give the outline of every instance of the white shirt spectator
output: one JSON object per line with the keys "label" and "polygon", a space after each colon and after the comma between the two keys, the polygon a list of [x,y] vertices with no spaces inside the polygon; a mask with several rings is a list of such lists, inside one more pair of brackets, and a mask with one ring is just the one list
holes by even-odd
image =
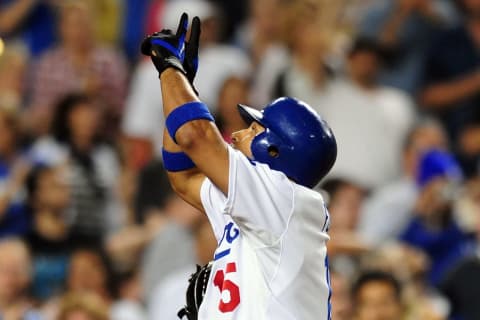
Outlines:
{"label": "white shirt spectator", "polygon": [[[140,304],[137,302],[125,300],[121,300],[114,303],[111,308],[110,312],[111,320],[146,320],[147,318],[145,312]],[[156,319],[162,319],[160,317]]]}
{"label": "white shirt spectator", "polygon": [[179,320],[177,315],[178,311],[184,307],[186,303],[186,293],[188,285],[188,280],[191,274],[195,273],[195,268],[192,264],[187,267],[181,268],[167,275],[158,285],[154,290],[148,302],[148,320],[156,320],[160,319],[165,320]]}
{"label": "white shirt spectator", "polygon": [[161,150],[163,142],[164,119],[162,105],[163,104],[158,77],[158,72],[153,66],[150,60],[145,59],[138,64],[135,70],[132,78],[128,97],[127,97],[125,114],[123,118],[122,129],[128,136],[150,140],[154,146],[157,154],[161,154]]}
{"label": "white shirt spectator", "polygon": [[408,224],[411,218],[415,202],[418,194],[417,187],[412,179],[406,177],[377,190],[373,193],[371,197],[367,198],[361,210],[358,228],[358,232],[367,243],[373,246],[379,246],[391,240],[395,240]]}
{"label": "white shirt spectator", "polygon": [[414,121],[414,114],[412,102],[407,95],[396,89],[384,87],[378,87],[368,91],[359,87],[347,80],[336,80],[330,84],[326,94],[321,103],[311,105],[324,117],[331,127],[336,138],[338,147],[338,154],[336,162],[328,177],[343,177],[369,189],[379,187],[399,176],[402,144],[407,133]]}

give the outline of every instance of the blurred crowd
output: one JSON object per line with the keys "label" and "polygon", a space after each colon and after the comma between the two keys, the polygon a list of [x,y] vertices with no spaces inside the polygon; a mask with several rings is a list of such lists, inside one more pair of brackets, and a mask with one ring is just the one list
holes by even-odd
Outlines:
{"label": "blurred crowd", "polygon": [[330,124],[338,142],[338,159],[330,175],[316,188],[324,195],[331,217],[329,252],[334,320],[480,320],[480,123],[480,0],[53,0],[0,0],[0,319],[122,320],[177,319],[176,312],[182,307],[189,275],[212,258],[216,243],[206,218],[172,193],[160,157],[164,119],[158,74],[147,58],[140,56],[139,47],[144,35],[166,28],[174,29],[182,11],[202,19],[199,71],[195,83],[201,99],[208,104],[227,143],[232,132],[245,127],[235,108],[238,102],[260,108],[278,96],[293,96],[308,102]]}

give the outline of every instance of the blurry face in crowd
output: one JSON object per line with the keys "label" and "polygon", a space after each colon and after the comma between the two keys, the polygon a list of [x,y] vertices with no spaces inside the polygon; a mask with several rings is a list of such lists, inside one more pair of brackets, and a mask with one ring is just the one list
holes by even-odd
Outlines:
{"label": "blurry face in crowd", "polygon": [[279,16],[279,0],[250,0],[250,7],[252,12],[251,15],[254,26],[254,30],[263,36],[271,37],[277,35],[279,30],[279,19],[272,19],[272,16]]}
{"label": "blurry face in crowd", "polygon": [[101,259],[97,254],[89,251],[77,251],[72,257],[70,263],[70,267],[67,281],[69,289],[75,292],[80,292],[85,291],[90,292],[94,292],[101,295],[106,286],[107,277],[105,268]]}
{"label": "blurry face in crowd", "polygon": [[317,0],[311,1],[307,0],[305,1],[293,1],[287,2],[291,5],[284,8],[285,20],[282,31],[286,35],[288,43],[292,50],[295,57],[302,59],[315,59],[318,61],[322,61],[329,46],[329,41],[332,34],[330,25],[326,21],[324,14],[326,7],[322,6]]}
{"label": "blurry face in crowd", "polygon": [[356,302],[356,311],[355,309],[356,320],[401,320],[402,316],[402,307],[398,297],[396,295],[395,290],[390,283],[379,281],[372,281],[363,285],[359,290],[355,298]]}
{"label": "blurry face in crowd", "polygon": [[10,156],[13,151],[14,151],[15,147],[16,136],[12,121],[6,113],[0,110],[0,157],[5,157]]}
{"label": "blurry face in crowd", "polygon": [[79,50],[85,50],[90,49],[94,41],[94,29],[92,15],[87,5],[79,4],[68,4],[60,11],[60,32],[61,38],[64,44],[72,48]]}
{"label": "blurry face in crowd", "polygon": [[90,104],[79,104],[73,108],[68,118],[69,124],[71,131],[73,142],[78,141],[92,143],[99,127],[99,123],[100,117],[99,112],[94,105]]}
{"label": "blurry face in crowd", "polygon": [[428,124],[417,129],[413,135],[410,143],[407,147],[404,152],[404,159],[406,170],[410,176],[415,176],[416,174],[418,161],[420,156],[422,155],[425,150],[436,149],[443,150],[447,150],[447,139],[444,132],[439,126],[432,124]]}
{"label": "blurry face in crowd", "polygon": [[238,130],[244,127],[244,123],[236,107],[239,102],[244,103],[248,102],[248,86],[246,81],[242,79],[233,77],[225,81],[225,82],[219,96],[219,100],[218,109],[222,119],[224,120],[225,124],[229,129]]}
{"label": "blurry face in crowd", "polygon": [[321,60],[325,54],[326,50],[326,40],[323,33],[318,30],[322,30],[322,26],[318,23],[314,21],[310,21],[306,20],[308,21],[303,21],[297,25],[297,31],[295,34],[295,39],[293,40],[294,46],[294,52],[306,54],[306,53],[311,54],[317,57]]}
{"label": "blurry face in crowd", "polygon": [[332,229],[339,230],[354,230],[356,227],[361,206],[365,197],[363,190],[356,186],[351,184],[343,185],[336,192],[329,204],[329,211],[336,221],[332,225]]}
{"label": "blurry face in crowd", "polygon": [[15,299],[20,298],[22,294],[27,287],[31,280],[30,273],[30,258],[27,249],[24,244],[15,240],[10,241],[4,241],[0,243],[0,303],[4,304],[7,303],[13,303]]}
{"label": "blurry face in crowd", "polygon": [[46,171],[40,175],[35,196],[35,207],[40,208],[46,208],[56,212],[62,211],[68,207],[70,199],[70,189],[63,171],[62,168],[55,168]]}
{"label": "blurry face in crowd", "polygon": [[258,123],[254,121],[248,128],[232,133],[232,146],[236,149],[240,151],[249,158],[253,158],[251,148],[251,144],[254,138],[259,134],[265,131],[265,128]]}
{"label": "blurry face in crowd", "polygon": [[449,213],[451,207],[453,196],[453,185],[446,179],[442,177],[434,179],[426,184],[421,191],[416,207],[418,212],[426,217],[432,219],[436,222],[442,223]]}
{"label": "blurry face in crowd", "polygon": [[380,64],[378,56],[374,53],[369,51],[361,51],[354,53],[350,56],[348,61],[349,71],[352,78],[363,86],[371,86],[375,84],[377,80],[378,73],[380,68]]}

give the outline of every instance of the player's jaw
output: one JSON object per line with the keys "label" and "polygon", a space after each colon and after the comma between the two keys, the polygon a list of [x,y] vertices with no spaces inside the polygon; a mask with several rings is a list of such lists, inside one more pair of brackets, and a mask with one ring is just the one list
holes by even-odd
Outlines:
{"label": "player's jaw", "polygon": [[257,122],[253,121],[248,128],[237,131],[232,133],[231,138],[232,143],[231,144],[232,147],[240,151],[244,154],[249,158],[253,158],[251,150],[251,144],[254,138],[259,134],[266,130],[266,129]]}

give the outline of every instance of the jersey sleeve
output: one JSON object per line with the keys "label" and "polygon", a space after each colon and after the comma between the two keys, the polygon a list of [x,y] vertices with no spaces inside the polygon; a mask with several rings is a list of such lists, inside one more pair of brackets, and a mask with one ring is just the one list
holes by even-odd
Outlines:
{"label": "jersey sleeve", "polygon": [[294,201],[294,191],[293,184],[283,173],[270,169],[267,165],[250,160],[240,152],[229,147],[229,185],[227,197],[207,179],[202,186],[201,197],[206,212],[213,224],[220,223],[222,219],[221,215],[230,215],[245,232],[252,231],[256,233],[266,232],[270,239],[280,237],[286,228],[293,211]]}

